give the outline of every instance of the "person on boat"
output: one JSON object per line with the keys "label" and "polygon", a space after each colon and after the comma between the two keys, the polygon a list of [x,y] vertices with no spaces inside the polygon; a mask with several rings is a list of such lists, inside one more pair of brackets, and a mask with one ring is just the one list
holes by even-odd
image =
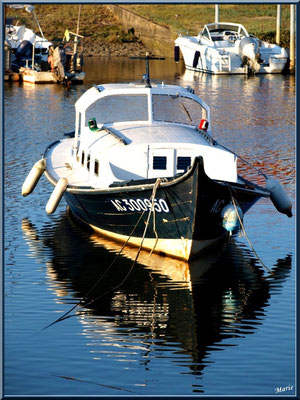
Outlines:
{"label": "person on boat", "polygon": [[66,59],[64,48],[62,45],[60,45],[56,47],[53,53],[54,63],[54,67],[57,71],[59,80],[63,81],[65,78],[65,67],[64,67]]}
{"label": "person on boat", "polygon": [[48,51],[48,58],[47,60],[49,65],[51,69],[51,72],[54,72],[54,55],[53,57],[54,50],[54,46],[52,45],[50,45]]}

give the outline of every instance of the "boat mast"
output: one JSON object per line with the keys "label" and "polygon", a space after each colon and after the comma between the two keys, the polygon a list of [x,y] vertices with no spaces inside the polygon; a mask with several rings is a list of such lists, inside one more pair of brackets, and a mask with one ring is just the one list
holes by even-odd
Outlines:
{"label": "boat mast", "polygon": [[146,73],[144,77],[143,77],[146,82],[146,86],[147,88],[151,88],[150,79],[150,73],[149,60],[165,60],[165,58],[161,57],[151,57],[147,51],[145,57],[128,57],[131,59],[141,59],[146,61]]}
{"label": "boat mast", "polygon": [[77,25],[76,35],[74,39],[74,45],[73,62],[73,68],[75,72],[77,68],[77,60],[78,44],[79,26],[80,22],[81,4],[79,4],[78,16]]}

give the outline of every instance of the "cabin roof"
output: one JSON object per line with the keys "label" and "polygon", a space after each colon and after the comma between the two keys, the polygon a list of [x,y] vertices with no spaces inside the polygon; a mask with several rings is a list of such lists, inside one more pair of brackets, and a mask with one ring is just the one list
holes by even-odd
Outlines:
{"label": "cabin roof", "polygon": [[120,123],[115,126],[114,129],[119,135],[125,139],[125,143],[131,146],[126,146],[115,136],[111,135],[107,132],[105,130],[96,132],[89,132],[89,134],[84,136],[84,142],[87,147],[93,146],[93,149],[96,153],[105,149],[110,149],[113,153],[117,147],[125,150],[134,145],[162,145],[172,148],[178,146],[192,146],[199,145],[211,147],[209,143],[201,133],[191,126],[179,126],[174,125],[171,130],[168,124],[157,123],[152,125],[142,124],[135,124],[130,126]]}
{"label": "cabin roof", "polygon": [[209,106],[201,99],[195,95],[193,89],[189,88],[190,87],[185,88],[175,85],[166,85],[163,83],[159,84],[151,83],[152,86],[150,88],[145,86],[145,84],[137,83],[115,83],[113,84],[103,84],[95,85],[91,88],[86,91],[77,101],[75,105],[76,110],[83,112],[92,104],[100,98],[105,96],[123,94],[128,94],[132,93],[139,94],[162,94],[173,95],[179,94],[183,96],[189,97],[200,103],[204,109],[205,108],[208,112],[210,110]]}

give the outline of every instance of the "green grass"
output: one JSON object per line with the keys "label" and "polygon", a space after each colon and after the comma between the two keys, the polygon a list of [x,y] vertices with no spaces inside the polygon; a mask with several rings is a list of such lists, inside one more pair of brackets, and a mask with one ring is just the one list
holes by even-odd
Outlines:
{"label": "green grass", "polygon": [[[152,21],[169,27],[173,33],[174,39],[180,31],[181,34],[187,32],[192,35],[197,35],[205,23],[214,22],[215,14],[215,5],[209,4],[158,4],[154,5],[148,4],[123,4],[122,6]],[[80,34],[84,36],[87,44],[135,42],[137,38],[123,29],[120,23],[116,21],[105,5],[97,4],[83,4],[81,8],[80,23]],[[240,23],[244,25],[248,32],[256,35],[263,40],[275,42],[277,5],[273,4],[233,4],[231,5],[220,5],[220,21]],[[64,34],[65,29],[76,32],[77,20],[79,8],[79,4],[55,4],[35,4],[35,10],[45,36],[49,41],[61,40]],[[290,5],[282,5],[281,42],[282,46],[289,47],[289,37]],[[21,23],[38,32],[37,27],[32,15],[23,10],[16,10],[7,8],[7,16],[18,16]]]}
{"label": "green grass", "polygon": [[[80,25],[79,34],[85,37],[85,42],[89,43],[93,42],[94,46],[100,43],[124,43],[129,41],[134,42],[137,38],[123,29],[121,24],[115,20],[110,11],[104,6],[100,4],[82,4],[80,12]],[[69,28],[69,31],[76,32],[79,9],[79,4],[35,4],[35,11],[45,37],[51,41],[62,40],[65,30]],[[25,24],[29,28],[38,33],[38,28],[32,14],[29,13],[22,9],[18,10],[7,8],[6,17],[17,17],[21,24]]]}
{"label": "green grass", "polygon": [[[188,32],[191,35],[197,35],[202,28],[204,24],[214,22],[215,18],[215,5],[207,4],[187,4],[157,5],[128,5],[127,3],[124,7],[146,18],[170,28],[175,34]],[[266,39],[275,42],[276,28],[277,4],[234,4],[232,5],[220,5],[219,10],[219,19],[223,22],[230,22],[243,24],[249,33],[256,35],[263,40]],[[288,47],[289,43],[290,5],[282,5],[281,36],[281,44]]]}

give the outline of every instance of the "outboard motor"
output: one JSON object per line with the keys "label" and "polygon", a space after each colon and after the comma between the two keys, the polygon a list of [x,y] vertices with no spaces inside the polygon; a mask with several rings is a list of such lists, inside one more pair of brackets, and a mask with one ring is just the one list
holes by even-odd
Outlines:
{"label": "outboard motor", "polygon": [[61,46],[57,46],[59,47],[56,47],[53,53],[54,63],[54,68],[57,68],[57,71],[59,80],[63,81],[65,78],[66,72],[65,74],[66,56],[65,51],[63,47]]}
{"label": "outboard motor", "polygon": [[259,64],[260,58],[259,45],[255,39],[250,37],[245,37],[240,41],[239,48],[239,52],[241,57],[243,61],[243,63],[247,64],[253,72],[258,72],[260,68],[260,62]]}
{"label": "outboard motor", "polygon": [[33,46],[31,42],[27,40],[23,40],[17,49],[15,54],[17,59],[22,60],[31,59],[32,57],[33,50]]}

